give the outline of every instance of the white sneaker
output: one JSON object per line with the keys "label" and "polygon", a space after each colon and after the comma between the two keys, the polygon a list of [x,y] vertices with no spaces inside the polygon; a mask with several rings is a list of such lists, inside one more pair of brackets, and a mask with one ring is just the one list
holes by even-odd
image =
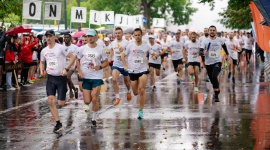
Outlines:
{"label": "white sneaker", "polygon": [[6,90],[11,90],[12,91],[16,90],[16,88],[12,87]]}

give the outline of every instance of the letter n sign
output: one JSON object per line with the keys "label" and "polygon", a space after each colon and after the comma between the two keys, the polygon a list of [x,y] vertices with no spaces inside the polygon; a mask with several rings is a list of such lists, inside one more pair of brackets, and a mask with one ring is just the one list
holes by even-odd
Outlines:
{"label": "letter n sign", "polygon": [[42,8],[41,5],[42,7],[42,2],[40,1],[34,1],[32,2],[24,2],[23,5],[23,18],[25,19],[40,20],[41,20],[41,12]]}
{"label": "letter n sign", "polygon": [[71,22],[84,23],[86,23],[86,15],[87,17],[86,11],[86,7],[72,7],[71,10]]}
{"label": "letter n sign", "polygon": [[47,20],[61,20],[61,3],[53,2],[46,2],[45,5],[44,19]]}

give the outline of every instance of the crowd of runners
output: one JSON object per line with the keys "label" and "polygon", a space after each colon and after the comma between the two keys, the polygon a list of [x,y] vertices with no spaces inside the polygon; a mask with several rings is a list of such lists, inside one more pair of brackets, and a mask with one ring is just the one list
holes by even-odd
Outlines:
{"label": "crowd of runners", "polygon": [[[174,33],[170,32],[156,32],[142,28],[136,28],[131,34],[124,34],[123,29],[119,27],[115,28],[114,36],[106,36],[102,39],[100,39],[96,30],[90,29],[80,39],[80,44],[73,43],[72,37],[70,33],[65,33],[62,41],[56,36],[54,31],[50,30],[46,31],[45,36],[46,41],[42,44],[38,42],[38,38],[30,34],[29,36],[21,38],[21,42],[16,42],[19,36],[8,36],[7,41],[4,47],[5,52],[1,59],[6,58],[1,63],[17,62],[19,60],[23,60],[26,68],[21,71],[21,82],[22,86],[26,86],[36,79],[34,75],[38,69],[37,74],[41,76],[47,76],[47,80],[46,89],[50,110],[56,122],[54,132],[57,133],[63,129],[55,102],[57,98],[59,107],[64,107],[66,102],[66,93],[69,92],[69,98],[78,98],[78,93],[82,92],[85,105],[85,111],[90,111],[89,104],[92,103],[92,126],[96,126],[97,113],[99,109],[99,104],[98,99],[100,92],[101,86],[105,81],[113,86],[115,98],[112,105],[117,106],[123,100],[128,102],[135,101],[139,101],[138,119],[144,119],[143,111],[146,98],[146,87],[149,85],[154,93],[157,87],[156,80],[162,80],[161,73],[166,71],[171,60],[177,76],[176,85],[180,85],[183,80],[184,69],[189,74],[189,82],[193,83],[194,94],[198,92],[199,79],[211,82],[214,92],[213,101],[219,102],[220,87],[219,84],[219,75],[223,68],[228,68],[229,71],[228,76],[232,85],[235,85],[235,74],[237,66],[241,63],[249,66],[254,47],[254,40],[250,32],[235,31],[233,32],[218,32],[215,26],[211,26],[208,28],[204,28],[204,32],[200,33],[195,31],[186,29],[185,31],[178,30]],[[122,75],[126,89],[126,97],[120,97],[119,92],[119,76]],[[7,90],[15,90],[12,86],[12,72],[5,72],[6,80]],[[78,76],[79,89],[74,86],[72,79],[73,74]],[[205,72],[206,78],[199,77],[199,72]],[[262,61],[264,61],[262,51],[259,51]],[[149,77],[150,85],[146,84]]]}

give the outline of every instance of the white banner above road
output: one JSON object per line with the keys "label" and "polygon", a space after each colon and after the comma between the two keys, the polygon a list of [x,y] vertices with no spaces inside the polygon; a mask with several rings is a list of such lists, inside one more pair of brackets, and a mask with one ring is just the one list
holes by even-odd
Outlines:
{"label": "white banner above road", "polygon": [[99,25],[100,25],[100,11],[90,10],[90,24]]}
{"label": "white banner above road", "polygon": [[114,11],[101,11],[101,18],[100,16],[101,20],[101,24],[113,25],[115,20],[114,17]]}
{"label": "white banner above road", "polygon": [[128,26],[128,16],[126,15],[120,14],[116,14],[115,17],[115,26],[120,26],[118,27],[124,26]]}
{"label": "white banner above road", "polygon": [[61,20],[61,4],[63,3],[51,2],[45,2],[45,6],[44,19],[47,20]]}
{"label": "white banner above road", "polygon": [[31,2],[27,1],[24,1],[23,4],[23,19],[41,20],[41,15],[42,5],[42,1],[35,1]]}
{"label": "white banner above road", "polygon": [[86,7],[72,7],[71,10],[71,22],[84,23],[86,23],[86,18],[87,16],[86,11]]}
{"label": "white banner above road", "polygon": [[143,26],[143,22],[142,18],[143,20],[143,15],[135,15],[137,16],[133,16],[133,22],[132,26],[138,26],[142,27]]}
{"label": "white banner above road", "polygon": [[161,28],[165,27],[165,19],[163,18],[153,18],[152,25],[152,27],[161,27]]}

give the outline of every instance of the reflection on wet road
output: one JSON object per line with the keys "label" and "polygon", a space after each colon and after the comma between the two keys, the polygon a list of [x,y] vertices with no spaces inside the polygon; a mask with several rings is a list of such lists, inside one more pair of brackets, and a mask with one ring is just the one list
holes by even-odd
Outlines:
{"label": "reflection on wet road", "polygon": [[[220,75],[221,87],[220,103],[216,103],[212,101],[213,91],[211,85],[203,80],[205,75],[204,71],[201,72],[201,79],[198,93],[194,93],[192,83],[188,81],[188,77],[185,70],[184,81],[179,85],[176,84],[176,76],[170,68],[162,75],[164,78],[157,82],[157,88],[154,93],[149,86],[146,90],[147,96],[146,106],[144,112],[144,119],[140,121],[136,119],[138,110],[138,105],[134,99],[129,104],[125,99],[126,90],[120,76],[120,95],[123,99],[118,107],[111,106],[114,99],[113,87],[111,83],[103,85],[99,100],[101,106],[97,123],[98,127],[94,129],[91,126],[91,113],[85,113],[81,92],[79,95],[79,100],[67,100],[67,106],[59,110],[62,123],[65,125],[65,129],[61,135],[57,135],[51,132],[55,124],[48,107],[45,90],[45,81],[38,82],[30,87],[23,88],[19,91],[1,91],[0,94],[1,99],[0,104],[0,149],[25,149],[29,150],[44,149],[63,149],[67,150],[82,149],[190,149],[270,149],[270,95],[269,84],[264,77],[264,69],[256,62],[247,67],[246,64],[241,63],[237,71],[235,87],[231,84],[227,77],[228,71],[224,70]],[[76,81],[75,75],[73,80]]]}

